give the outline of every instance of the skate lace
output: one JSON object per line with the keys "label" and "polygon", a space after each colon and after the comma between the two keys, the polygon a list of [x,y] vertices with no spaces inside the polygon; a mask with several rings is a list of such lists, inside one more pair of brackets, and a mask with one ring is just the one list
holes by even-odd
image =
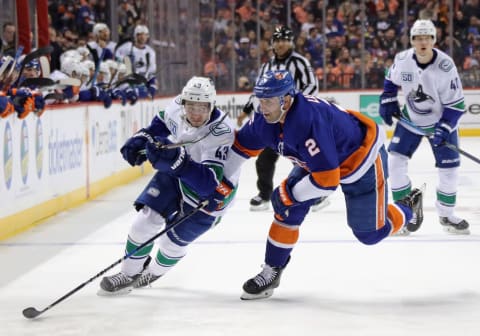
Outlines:
{"label": "skate lace", "polygon": [[270,284],[276,277],[278,273],[279,272],[275,269],[268,265],[263,265],[263,270],[257,275],[254,278],[255,283],[261,287]]}
{"label": "skate lace", "polygon": [[137,281],[137,285],[140,286],[146,286],[150,285],[150,281],[151,283],[154,279],[155,281],[155,276],[148,272],[146,273],[142,273],[138,280]]}
{"label": "skate lace", "polygon": [[109,280],[112,284],[115,287],[125,284],[131,281],[131,278],[125,274],[123,273],[119,273],[115,275],[114,275],[109,278]]}

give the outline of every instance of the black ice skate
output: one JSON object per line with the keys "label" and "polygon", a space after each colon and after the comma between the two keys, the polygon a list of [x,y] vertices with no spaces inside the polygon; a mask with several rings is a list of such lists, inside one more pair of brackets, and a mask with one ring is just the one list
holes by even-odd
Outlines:
{"label": "black ice skate", "polygon": [[[134,286],[141,277],[143,273],[139,273],[133,276],[129,276],[122,272],[120,272],[111,276],[107,276],[103,278],[100,284],[100,289],[97,294],[102,296],[117,295],[127,294],[131,292],[133,288],[138,288]],[[147,256],[147,257],[143,265],[142,272],[146,270],[151,260],[151,256]]]}
{"label": "black ice skate", "polygon": [[285,266],[281,267],[271,267],[270,265],[266,264],[262,266],[263,268],[261,272],[253,278],[246,281],[243,286],[244,293],[240,296],[242,300],[246,300],[263,299],[272,296],[274,289],[278,287],[280,283],[281,274],[290,260],[290,256]]}
{"label": "black ice skate", "polygon": [[158,276],[153,274],[147,270],[145,270],[138,278],[133,285],[134,288],[140,288],[148,286],[150,286],[151,283],[155,281],[161,277],[161,275]]}
{"label": "black ice skate", "polygon": [[416,188],[413,190],[406,196],[396,202],[411,208],[413,213],[412,219],[407,223],[406,228],[409,232],[413,232],[417,231],[420,227],[423,221],[423,193],[425,189],[426,185],[424,183],[420,188]]}
{"label": "black ice skate", "polygon": [[107,276],[103,278],[100,284],[100,289],[98,293],[100,295],[106,296],[111,295],[116,295],[127,294],[132,291],[135,281],[139,278],[141,274],[138,274],[133,276],[129,276],[121,272],[111,276]]}
{"label": "black ice skate", "polygon": [[443,228],[447,233],[456,234],[461,234],[466,235],[470,234],[469,228],[469,224],[466,220],[459,218],[455,216],[450,216],[448,217],[440,217],[439,219],[441,224]]}
{"label": "black ice skate", "polygon": [[250,211],[265,211],[269,209],[269,205],[270,201],[267,199],[262,198],[260,195],[257,195],[250,200]]}

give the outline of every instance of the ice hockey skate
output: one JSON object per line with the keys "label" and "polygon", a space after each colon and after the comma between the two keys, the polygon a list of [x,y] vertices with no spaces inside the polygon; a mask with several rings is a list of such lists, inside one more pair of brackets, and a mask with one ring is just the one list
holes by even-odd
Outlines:
{"label": "ice hockey skate", "polygon": [[464,235],[468,235],[470,234],[469,227],[469,223],[464,219],[459,218],[455,216],[450,216],[448,217],[440,217],[439,220],[445,232],[452,234]]}
{"label": "ice hockey skate", "polygon": [[[426,186],[424,183],[420,188],[416,188],[413,190],[406,196],[396,202],[411,208],[413,215],[411,220],[402,229],[406,229],[409,232],[413,232],[417,231],[420,227],[423,221],[423,194]],[[409,235],[403,230],[403,234],[396,233],[398,235]]]}
{"label": "ice hockey skate", "polygon": [[260,195],[257,195],[250,200],[250,211],[265,211],[269,209],[269,205],[270,201],[262,198]]}
{"label": "ice hockey skate", "polygon": [[155,281],[161,277],[161,275],[158,276],[153,274],[152,274],[148,269],[143,272],[142,273],[133,284],[133,288],[141,288],[149,286]]}
{"label": "ice hockey skate", "polygon": [[281,274],[290,260],[290,256],[285,266],[281,267],[272,267],[268,264],[262,265],[263,268],[261,272],[254,277],[246,281],[243,286],[244,293],[240,296],[242,300],[249,300],[262,299],[267,298],[273,295],[274,289],[278,287],[280,283]]}
{"label": "ice hockey skate", "polygon": [[312,212],[316,212],[321,210],[330,205],[329,197],[325,197],[318,200],[311,206],[311,210]]}
{"label": "ice hockey skate", "polygon": [[124,273],[120,272],[119,273],[109,276],[104,277],[100,283],[100,288],[97,294],[101,296],[119,295],[123,295],[127,294],[131,292],[136,281],[142,274],[138,274],[133,276],[129,276]]}
{"label": "ice hockey skate", "polygon": [[143,265],[142,272],[137,274],[133,276],[129,276],[122,272],[120,272],[114,275],[104,277],[100,283],[100,288],[97,294],[101,296],[122,295],[130,293],[134,288],[138,288],[137,283],[141,281],[141,283],[146,285],[156,280],[148,280],[145,275],[143,280],[142,277],[148,266],[151,260],[151,256],[148,256],[145,261]]}

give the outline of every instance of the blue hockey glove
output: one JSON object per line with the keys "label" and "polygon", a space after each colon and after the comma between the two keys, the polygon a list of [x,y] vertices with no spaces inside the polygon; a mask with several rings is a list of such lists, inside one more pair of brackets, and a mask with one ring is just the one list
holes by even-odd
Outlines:
{"label": "blue hockey glove", "polygon": [[39,95],[35,95],[34,98],[34,110],[35,114],[39,117],[43,114],[45,106],[45,100],[43,96]]}
{"label": "blue hockey glove", "polygon": [[103,103],[105,108],[108,109],[112,104],[112,98],[109,92],[102,90],[101,89],[100,99]]}
{"label": "blue hockey glove", "polygon": [[127,88],[125,92],[127,100],[129,101],[130,105],[134,105],[136,103],[138,99],[138,95],[135,89],[133,88]]}
{"label": "blue hockey glove", "polygon": [[155,97],[157,89],[155,88],[157,87],[152,86],[148,86],[148,90],[150,98],[153,99]]}
{"label": "blue hockey glove", "polygon": [[[159,171],[163,172],[176,174],[180,172],[190,159],[184,147],[170,148],[172,149],[165,148],[161,148],[159,145],[158,138],[156,138],[157,143],[149,142],[146,143],[146,154],[148,159],[151,163],[153,167]],[[165,139],[161,139],[160,142],[162,144],[167,144],[171,142]]]}
{"label": "blue hockey glove", "polygon": [[299,204],[295,199],[292,192],[291,187],[288,182],[290,181],[286,178],[273,192],[271,197],[271,201],[275,214],[277,214],[284,218],[288,217],[289,213],[289,208],[293,207]]}
{"label": "blue hockey glove", "polygon": [[145,151],[146,143],[153,142],[153,138],[149,132],[145,129],[141,129],[133,136],[127,140],[125,144],[121,147],[120,151],[123,157],[131,166],[140,165],[147,159],[145,153],[140,151]]}
{"label": "blue hockey glove", "polygon": [[221,182],[216,188],[214,192],[206,198],[209,202],[207,206],[204,209],[209,212],[217,211],[221,210],[228,204],[232,197],[231,196],[235,189],[234,185],[224,177]]}
{"label": "blue hockey glove", "polygon": [[125,106],[127,102],[127,98],[125,93],[123,90],[119,89],[116,89],[111,92],[111,97],[114,99],[120,99],[121,101],[122,106]]}
{"label": "blue hockey glove", "polygon": [[450,134],[452,131],[452,129],[449,124],[445,122],[439,121],[435,126],[434,134],[433,135],[432,140],[432,144],[436,147],[443,145],[448,139]]}
{"label": "blue hockey glove", "polygon": [[389,93],[387,92],[383,92],[380,97],[380,103],[379,112],[381,117],[386,124],[390,126],[393,125],[393,119],[392,119],[394,115],[400,116],[400,109],[397,98],[396,94]]}

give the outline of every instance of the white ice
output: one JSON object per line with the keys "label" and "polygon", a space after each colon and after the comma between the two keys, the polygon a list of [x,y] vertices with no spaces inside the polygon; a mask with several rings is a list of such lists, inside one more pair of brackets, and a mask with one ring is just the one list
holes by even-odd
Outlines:
{"label": "white ice", "polygon": [[[220,225],[190,246],[188,255],[165,276],[149,287],[121,297],[99,297],[97,293],[100,277],[34,320],[26,320],[21,311],[27,307],[44,308],[122,257],[126,235],[133,215],[131,203],[148,180],[144,178],[103,195],[95,200],[54,217],[29,231],[14,238],[0,243],[0,335],[210,335],[355,335],[409,335],[480,335],[480,165],[463,156],[456,214],[465,218],[471,223],[471,236],[454,236],[443,233],[434,210],[436,175],[432,156],[426,144],[422,145],[409,166],[414,186],[427,182],[425,201],[425,221],[420,230],[409,237],[391,237],[374,246],[364,246],[355,239],[346,223],[343,196],[340,189],[332,196],[332,204],[320,212],[309,214],[301,229],[300,240],[292,254],[292,260],[284,272],[281,285],[270,299],[246,302],[239,299],[243,282],[258,273],[263,262],[265,243],[273,212],[250,212],[248,202],[256,192],[255,183],[254,158],[244,166],[237,201]],[[480,158],[480,138],[463,138],[461,148]],[[286,176],[292,164],[282,159],[277,166],[276,183]],[[119,271],[118,265],[109,274]]]}

